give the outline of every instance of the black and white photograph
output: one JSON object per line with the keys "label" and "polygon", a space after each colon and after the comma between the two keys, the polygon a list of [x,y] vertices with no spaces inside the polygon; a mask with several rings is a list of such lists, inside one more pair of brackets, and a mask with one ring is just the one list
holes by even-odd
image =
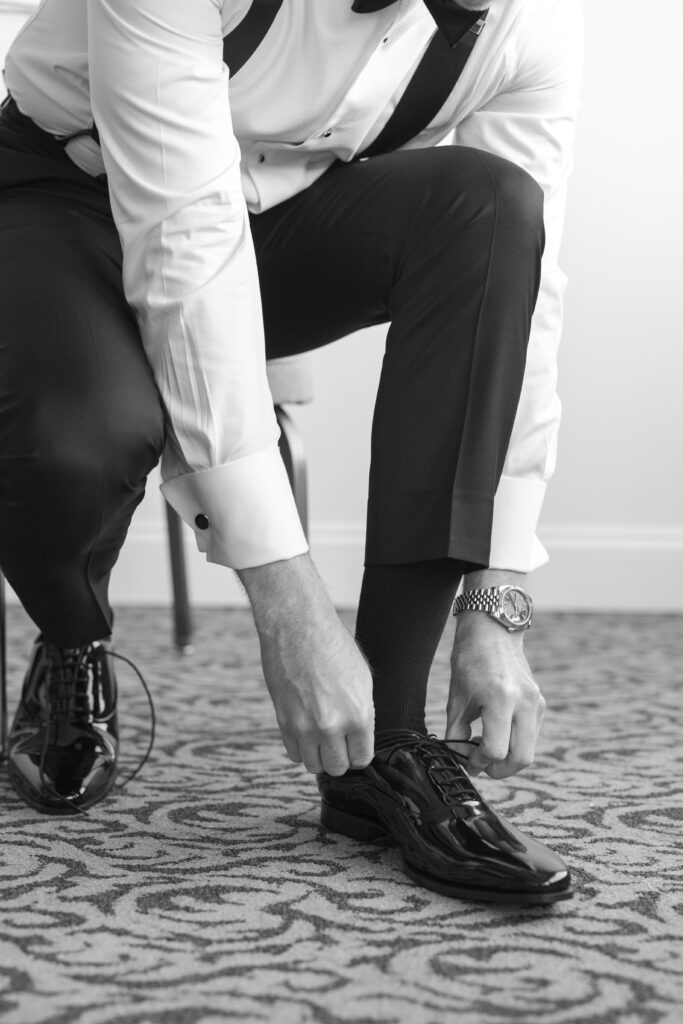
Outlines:
{"label": "black and white photograph", "polygon": [[679,1024],[683,1021],[683,504],[681,382],[683,8],[674,0],[652,7],[627,0],[0,0],[0,1022],[10,1024]]}

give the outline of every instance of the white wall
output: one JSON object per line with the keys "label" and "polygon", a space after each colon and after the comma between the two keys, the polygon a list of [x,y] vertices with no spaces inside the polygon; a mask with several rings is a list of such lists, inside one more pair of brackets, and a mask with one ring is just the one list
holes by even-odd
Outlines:
{"label": "white wall", "polygon": [[[683,32],[681,0],[661,0],[653,16],[636,0],[586,0],[587,50],[583,106],[570,193],[562,263],[570,279],[566,297],[566,325],[561,349],[560,386],[563,408],[559,464],[545,504],[539,532],[551,555],[550,564],[534,573],[530,586],[539,607],[683,609],[683,481],[681,474],[683,351],[679,304],[683,202],[679,181],[683,146],[680,107],[683,84],[679,47]],[[293,411],[305,434],[309,457],[313,552],[338,604],[354,604],[361,575],[371,413],[381,360],[384,330],[363,331],[316,354],[316,403]],[[117,602],[169,600],[161,500],[153,485],[133,525],[112,585]],[[242,597],[224,569],[204,564],[189,536],[193,590],[198,603],[237,602]]]}
{"label": "white wall", "polygon": [[[0,0],[0,54],[4,55],[10,43],[35,5],[34,0]],[[4,97],[6,93],[4,85],[0,80],[0,99]]]}

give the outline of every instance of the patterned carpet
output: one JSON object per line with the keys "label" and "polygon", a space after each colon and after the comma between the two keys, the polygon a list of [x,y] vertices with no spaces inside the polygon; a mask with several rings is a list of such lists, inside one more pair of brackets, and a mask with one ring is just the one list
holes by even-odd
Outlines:
{"label": "patterned carpet", "polygon": [[[550,909],[507,908],[458,902],[417,887],[402,874],[397,852],[326,834],[319,828],[315,780],[285,759],[260,674],[256,641],[247,612],[199,612],[198,653],[181,660],[169,649],[167,612],[125,609],[117,617],[118,650],[137,661],[154,690],[160,722],[156,752],[141,777],[83,818],[41,817],[17,801],[1,769],[0,1021],[4,1024],[211,1024],[234,1021],[276,1024],[404,1024],[679,1024],[683,1019],[683,895],[681,718],[683,681],[683,618],[539,613],[526,647],[550,706],[538,761],[526,774],[505,782],[484,781],[481,788],[515,823],[556,848],[575,869],[577,896]],[[130,670],[119,664],[128,763],[145,746],[145,704]],[[10,609],[11,707],[15,702],[33,632],[20,610]],[[448,681],[448,635],[441,646],[431,687],[430,725],[440,733]]]}

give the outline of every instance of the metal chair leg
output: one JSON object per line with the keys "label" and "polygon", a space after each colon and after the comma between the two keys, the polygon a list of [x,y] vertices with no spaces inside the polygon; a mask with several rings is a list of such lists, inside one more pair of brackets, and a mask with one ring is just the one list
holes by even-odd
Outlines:
{"label": "metal chair leg", "polygon": [[6,630],[6,588],[4,576],[0,570],[0,762],[6,758],[7,750],[8,722],[7,697]]}
{"label": "metal chair leg", "polygon": [[276,416],[281,432],[279,444],[281,453],[290,482],[304,533],[308,539],[308,491],[307,470],[304,445],[300,432],[293,419],[280,405],[275,405]]}
{"label": "metal chair leg", "polygon": [[182,654],[192,654],[193,623],[189,599],[184,547],[183,526],[182,520],[171,506],[166,502],[166,508],[173,594],[174,636],[176,646]]}

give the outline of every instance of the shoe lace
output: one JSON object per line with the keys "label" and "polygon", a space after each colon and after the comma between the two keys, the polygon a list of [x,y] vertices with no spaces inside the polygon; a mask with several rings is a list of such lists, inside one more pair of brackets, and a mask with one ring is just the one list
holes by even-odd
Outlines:
{"label": "shoe lace", "polygon": [[471,800],[481,802],[482,798],[472,783],[462,763],[467,761],[469,756],[451,748],[450,744],[478,746],[480,739],[440,739],[434,734],[425,735],[411,732],[397,732],[392,748],[412,749],[419,757],[433,786],[448,806]]}
{"label": "shoe lace", "polygon": [[[57,652],[48,648],[46,652],[49,666],[47,690],[48,706],[48,720],[53,723],[90,709],[88,660],[90,656],[90,643],[81,647]],[[149,760],[154,746],[156,731],[156,714],[154,704],[148,684],[134,662],[125,656],[110,650],[105,650],[105,655],[121,660],[131,667],[138,677],[148,702],[149,712],[149,735],[146,749],[135,768],[120,782],[116,784],[116,789],[121,790],[139,774]],[[49,782],[45,774],[45,765],[50,739],[50,730],[46,730],[39,766],[41,785],[49,795],[62,801],[65,805],[83,815],[88,816],[88,811],[74,804],[56,790]]]}
{"label": "shoe lace", "polygon": [[49,667],[46,690],[48,721],[55,722],[70,718],[75,714],[81,715],[89,711],[89,678],[86,648],[81,648],[64,650],[60,653],[47,647],[46,656]]}

